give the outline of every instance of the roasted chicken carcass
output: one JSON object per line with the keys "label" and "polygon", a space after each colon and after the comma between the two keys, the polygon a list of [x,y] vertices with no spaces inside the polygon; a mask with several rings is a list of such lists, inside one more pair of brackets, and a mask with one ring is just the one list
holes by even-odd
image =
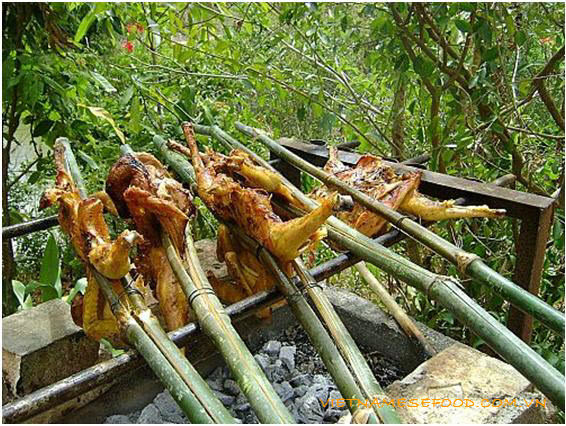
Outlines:
{"label": "roasted chicken carcass", "polygon": [[[350,186],[359,190],[383,203],[389,207],[402,212],[413,215],[427,221],[435,221],[447,219],[478,217],[499,217],[505,215],[505,210],[497,209],[491,209],[487,206],[460,206],[454,205],[454,200],[440,201],[433,201],[419,193],[418,188],[420,183],[421,173],[415,172],[399,175],[389,166],[384,163],[381,158],[366,154],[360,157],[355,167],[346,166],[338,159],[338,151],[336,147],[331,147],[329,151],[329,159],[324,168],[325,171],[333,175]],[[374,237],[385,231],[386,220],[378,214],[371,211],[359,203],[355,203],[352,211],[339,213],[335,216],[367,236]],[[326,186],[322,186],[313,190],[309,196],[320,202],[333,190]]]}
{"label": "roasted chicken carcass", "polygon": [[107,178],[106,191],[114,202],[121,217],[132,218],[138,232],[143,236],[144,241],[140,246],[134,263],[148,285],[154,290],[168,330],[174,330],[187,323],[189,307],[187,299],[168,262],[160,237],[160,229],[163,228],[170,236],[179,253],[183,253],[184,234],[188,218],[194,212],[191,195],[181,184],[172,178],[161,163],[152,155],[145,153],[123,155],[111,169]]}
{"label": "roasted chicken carcass", "polygon": [[[299,256],[302,251],[313,246],[326,236],[326,230],[322,226],[327,218],[341,205],[337,193],[331,193],[321,201],[321,206],[302,218],[284,221],[274,212],[271,203],[271,197],[276,196],[301,208],[300,203],[293,196],[289,188],[284,185],[279,175],[255,163],[248,154],[240,150],[233,150],[228,157],[210,150],[203,155],[199,153],[192,127],[186,123],[183,128],[188,144],[188,148],[173,142],[168,143],[170,147],[191,158],[196,175],[198,194],[204,202],[222,221],[236,223],[245,232],[269,250],[279,261],[284,271],[292,273],[290,261]],[[274,279],[257,258],[255,253],[249,252],[223,224],[218,230],[217,247],[217,258],[226,263],[229,273],[235,281],[236,285],[215,279],[214,275],[209,274],[209,279],[219,298],[226,303],[234,303],[257,292],[271,289],[275,283]],[[262,312],[259,316],[267,316],[268,312]]]}
{"label": "roasted chicken carcass", "polygon": [[[325,235],[324,229],[319,229],[339,205],[338,193],[330,193],[320,201],[321,206],[302,217],[284,222],[279,216],[274,213],[270,202],[271,194],[264,188],[256,188],[268,182],[270,189],[295,203],[289,191],[280,181],[274,185],[278,179],[277,175],[256,164],[252,164],[250,158],[237,151],[228,157],[209,151],[202,157],[199,153],[192,127],[186,123],[183,128],[189,147],[193,166],[196,174],[198,194],[205,204],[223,220],[236,222],[245,232],[263,245],[283,264],[297,257],[307,247],[321,240]],[[244,170],[254,169],[253,178]],[[170,145],[185,154],[186,150],[178,149],[178,144]],[[262,173],[269,178],[261,177]],[[245,186],[251,183],[251,187]]]}
{"label": "roasted chicken carcass", "polygon": [[75,321],[84,328],[86,334],[97,341],[104,337],[116,344],[122,344],[118,324],[94,276],[94,269],[109,279],[115,291],[119,294],[123,293],[119,280],[130,270],[129,252],[133,245],[141,239],[135,231],[124,231],[112,242],[103,214],[104,208],[111,212],[116,212],[110,200],[103,192],[82,200],[77,188],[65,167],[65,146],[57,142],[54,149],[56,170],[56,188],[49,189],[44,193],[40,202],[41,209],[55,204],[59,204],[59,222],[64,232],[69,235],[76,253],[84,264],[88,283],[83,300],[82,309]]}

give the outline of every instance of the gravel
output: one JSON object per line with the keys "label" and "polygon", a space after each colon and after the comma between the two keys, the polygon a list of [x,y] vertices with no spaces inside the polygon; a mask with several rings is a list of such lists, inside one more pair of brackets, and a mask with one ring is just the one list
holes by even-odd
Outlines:
{"label": "gravel", "polygon": [[[349,411],[329,404],[325,407],[320,403],[329,399],[340,399],[341,395],[320,358],[312,346],[303,330],[298,327],[291,327],[285,331],[279,339],[266,341],[254,357],[265,373],[279,397],[299,423],[335,423]],[[243,423],[260,423],[247,399],[230,373],[229,369],[224,366],[216,369],[205,379],[222,403],[226,406],[235,418]],[[181,411],[167,390],[156,396],[154,400],[139,412],[128,415],[114,415],[107,418],[105,423],[119,424],[130,423],[188,423],[188,419]],[[378,382],[384,387],[402,377],[400,369],[392,362],[375,353],[368,353],[362,345],[361,348]]]}

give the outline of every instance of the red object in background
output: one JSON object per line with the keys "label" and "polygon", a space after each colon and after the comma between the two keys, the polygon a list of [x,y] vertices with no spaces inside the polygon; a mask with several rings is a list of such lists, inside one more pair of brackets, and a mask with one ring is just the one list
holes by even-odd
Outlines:
{"label": "red object in background", "polygon": [[140,23],[136,23],[136,26],[137,30],[139,33],[143,33],[144,32],[144,28],[143,24]]}
{"label": "red object in background", "polygon": [[133,42],[128,40],[128,41],[123,42],[122,47],[128,51],[130,53],[134,50],[134,46]]}

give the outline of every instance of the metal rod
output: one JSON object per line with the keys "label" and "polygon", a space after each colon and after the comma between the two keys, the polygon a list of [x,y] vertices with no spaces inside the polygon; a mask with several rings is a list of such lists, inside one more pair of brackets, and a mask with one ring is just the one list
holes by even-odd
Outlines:
{"label": "metal rod", "polygon": [[[145,365],[144,359],[133,349],[123,354],[85,369],[66,378],[31,393],[2,407],[2,423],[20,423],[48,409],[85,393],[100,385],[107,383]],[[226,312],[229,316],[234,316],[258,309],[282,299],[281,295],[276,290],[269,292],[261,292],[227,307]],[[180,347],[188,343],[191,338],[200,328],[197,322],[192,322],[168,334],[172,341]]]}
{"label": "metal rod", "polygon": [[8,226],[2,228],[2,239],[9,239],[21,236],[39,231],[45,230],[58,225],[58,215],[53,215],[48,217],[36,219],[30,221],[12,225]]}
{"label": "metal rod", "polygon": [[[58,226],[58,220],[57,215],[54,215],[44,218],[35,219],[30,221],[12,225],[2,228],[2,238],[8,239],[17,237]],[[427,161],[431,157],[427,155],[422,155],[403,161],[403,164],[419,165]],[[154,136],[159,142],[154,142],[158,148],[166,147],[166,143],[164,139],[158,136]],[[276,159],[269,162],[272,165],[282,161],[281,159]],[[127,148],[121,149],[124,154],[129,152]],[[172,151],[170,155],[176,155]],[[509,176],[514,177],[514,175],[506,175]]]}

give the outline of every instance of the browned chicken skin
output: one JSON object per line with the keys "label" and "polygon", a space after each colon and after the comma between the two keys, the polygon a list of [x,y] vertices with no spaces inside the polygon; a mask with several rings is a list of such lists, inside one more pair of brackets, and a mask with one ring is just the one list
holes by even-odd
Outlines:
{"label": "browned chicken skin", "polygon": [[[355,167],[346,166],[338,158],[338,150],[332,146],[329,151],[329,159],[324,168],[326,172],[330,173],[349,185],[380,201],[389,207],[418,217],[427,221],[434,221],[454,218],[475,217],[499,217],[505,215],[505,210],[491,209],[486,206],[454,206],[454,201],[450,200],[441,202],[430,200],[418,192],[420,182],[421,172],[416,172],[399,175],[393,169],[382,162],[381,158],[370,155],[362,155]],[[387,222],[384,218],[356,202],[351,212],[342,212],[335,215],[341,220],[368,236],[375,236],[383,233]],[[309,196],[316,200],[322,200],[332,190],[325,186],[321,186],[313,191]]]}
{"label": "browned chicken skin", "polygon": [[[235,222],[247,233],[263,245],[283,264],[297,257],[306,247],[315,243],[326,235],[319,229],[333,212],[338,200],[337,194],[333,193],[322,199],[319,207],[303,217],[284,222],[281,218],[274,213],[270,201],[270,194],[264,189],[249,188],[240,183],[234,171],[235,164],[242,163],[251,159],[241,156],[235,159],[210,152],[202,159],[198,149],[192,128],[188,123],[183,128],[189,147],[197,179],[197,187],[199,195],[206,205],[218,215],[222,220]],[[266,174],[267,178],[257,177],[268,171],[257,165],[253,165],[254,173],[247,173],[247,179],[239,167],[238,174],[244,176],[244,180],[253,182],[254,186],[267,182],[271,189],[275,189],[285,197],[291,197],[291,193],[281,189],[282,183],[273,184],[273,173]],[[182,154],[187,151],[181,149]]]}
{"label": "browned chicken skin", "polygon": [[84,263],[88,282],[80,312],[76,312],[76,322],[82,326],[88,336],[96,340],[105,338],[117,345],[122,345],[118,324],[94,277],[94,269],[109,279],[115,291],[121,294],[121,284],[117,280],[125,275],[130,267],[129,250],[139,238],[136,232],[124,231],[115,241],[111,241],[103,213],[104,206],[111,212],[115,210],[109,198],[100,193],[83,200],[71,178],[65,170],[64,159],[64,145],[55,144],[56,187],[46,191],[40,202],[40,209],[59,203],[59,222],[64,232],[69,235],[76,253]]}
{"label": "browned chicken skin", "polygon": [[192,200],[189,192],[178,182],[172,179],[161,163],[151,155],[144,152],[133,155],[129,154],[122,156],[112,168],[107,178],[106,189],[116,206],[121,217],[132,217],[137,230],[144,237],[144,243],[140,247],[135,263],[145,280],[155,291],[160,308],[168,329],[173,330],[186,324],[188,316],[188,304],[187,299],[175,277],[166,257],[165,251],[161,244],[159,232],[161,226],[168,232],[178,252],[183,253],[184,233],[188,218],[193,212]]}

